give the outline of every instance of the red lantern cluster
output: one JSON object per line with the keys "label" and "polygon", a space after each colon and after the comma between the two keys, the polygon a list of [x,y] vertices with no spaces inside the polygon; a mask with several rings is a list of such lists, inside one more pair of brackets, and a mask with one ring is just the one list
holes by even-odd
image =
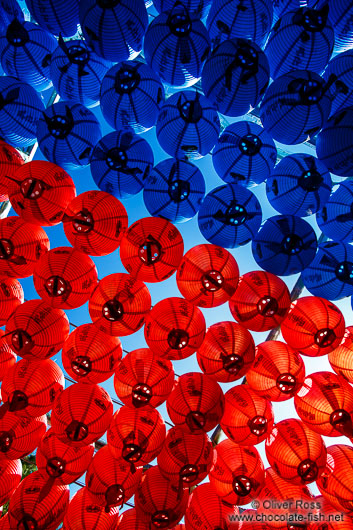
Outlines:
{"label": "red lantern cluster", "polygon": [[11,178],[13,178],[17,170],[24,164],[24,160],[18,151],[13,147],[0,139],[0,202],[3,202],[9,200],[8,193],[8,186]]}

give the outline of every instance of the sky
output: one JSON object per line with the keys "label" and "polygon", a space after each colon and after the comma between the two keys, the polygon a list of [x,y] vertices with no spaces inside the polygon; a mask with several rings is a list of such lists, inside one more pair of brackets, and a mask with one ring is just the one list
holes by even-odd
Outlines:
{"label": "sky", "polygon": [[[97,266],[99,279],[116,272],[126,272],[120,260],[119,249],[110,255],[101,257],[91,257]],[[198,244],[207,242],[200,233],[196,217],[189,221],[176,225],[184,240],[184,252]],[[175,273],[170,278],[163,282],[155,284],[147,284],[152,297],[152,306],[167,296],[181,296],[176,284]],[[211,154],[192,162],[201,170],[206,182],[206,194],[216,187],[224,184],[213,169]],[[127,211],[130,225],[140,218],[150,216],[143,203],[143,194],[141,191],[138,195],[121,200]],[[230,251],[238,263],[240,274],[260,269],[252,257],[251,243]],[[88,190],[97,189],[88,167],[69,171],[74,181],[78,194]],[[234,320],[226,304],[215,308],[202,309],[208,326],[221,321]],[[62,223],[53,227],[44,227],[50,239],[51,248],[70,245],[66,238]],[[260,201],[264,219],[279,214],[270,205],[266,197],[265,183],[250,189]],[[298,417],[292,400],[273,404],[276,422],[289,418]],[[307,374],[325,370],[332,371],[326,356],[317,358],[303,357]],[[154,128],[141,135],[153,148],[155,164],[170,157],[159,147]],[[147,346],[145,342],[143,328],[133,335],[121,338],[123,348],[128,351]],[[187,359],[173,362],[176,375],[194,371],[200,371],[196,359],[196,353]],[[81,307],[67,312],[70,322],[75,325],[91,322],[88,311],[88,302]],[[307,153],[315,155],[315,148],[307,143],[290,147],[276,143],[277,147],[287,153]],[[350,299],[347,298],[334,303],[343,311],[347,325],[353,325],[353,318]],[[20,280],[24,290],[26,299],[39,298],[33,286],[33,281],[32,277]],[[113,130],[105,121],[98,107],[91,109],[100,121],[103,136]],[[339,443],[351,445],[347,438],[324,438],[327,445]],[[101,385],[116,399],[112,377]],[[291,290],[300,275],[282,277]],[[314,215],[305,218],[313,227],[318,237],[320,233]],[[267,333],[252,333],[256,344],[266,340]],[[267,464],[263,443],[256,446],[267,468]],[[253,120],[250,115],[238,118],[226,118],[229,123],[244,119]],[[224,393],[241,380],[234,383],[221,384]],[[159,409],[165,420],[169,419],[163,404]],[[52,358],[61,366],[61,356],[59,352]],[[37,148],[34,159],[45,159]],[[304,288],[302,296],[310,295]],[[340,182],[340,177],[334,177],[335,181]],[[11,208],[9,215],[16,215]],[[44,95],[46,99],[52,88]],[[172,90],[167,91],[167,95],[172,94]],[[311,491],[318,492],[314,486]],[[153,14],[153,7],[148,10]],[[119,407],[114,404],[114,411]],[[71,491],[76,491],[74,485]]]}

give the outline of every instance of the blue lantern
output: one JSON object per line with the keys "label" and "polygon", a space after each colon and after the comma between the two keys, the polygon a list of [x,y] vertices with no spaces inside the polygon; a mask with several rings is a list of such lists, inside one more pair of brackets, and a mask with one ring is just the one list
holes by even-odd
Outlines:
{"label": "blue lantern", "polygon": [[144,53],[146,61],[165,83],[178,87],[186,88],[194,84],[200,79],[203,65],[209,54],[211,45],[207,29],[198,17],[189,13],[182,3],[176,2],[172,10],[158,15],[150,24],[145,35],[144,46]]}
{"label": "blue lantern", "polygon": [[319,244],[317,254],[311,263],[305,270],[302,276],[305,287],[315,296],[322,297],[334,301],[353,294],[353,248],[350,244],[329,241],[324,243]]}
{"label": "blue lantern", "polygon": [[200,93],[191,91],[183,91],[174,94],[168,98],[161,108],[156,125],[157,138],[162,148],[172,157],[184,159],[197,159],[209,153],[217,141],[220,129],[220,123],[217,111],[213,105],[203,96]]}
{"label": "blue lantern", "polygon": [[31,86],[13,77],[7,76],[0,76],[0,136],[7,142],[16,147],[25,147],[35,143],[37,132],[37,124],[44,109],[44,105],[37,93]]}
{"label": "blue lantern", "polygon": [[207,26],[211,38],[213,49],[223,41],[239,37],[251,40],[261,47],[265,42],[270,31],[273,17],[273,0],[242,0],[238,1],[230,0],[217,0],[212,3],[207,20]]}
{"label": "blue lantern", "polygon": [[142,138],[131,131],[120,131],[110,133],[102,138],[95,147],[92,155],[90,167],[92,176],[98,188],[112,194],[119,199],[128,197],[136,194],[142,189],[153,166],[154,161],[153,152],[148,143]]}
{"label": "blue lantern", "polygon": [[205,193],[205,182],[201,171],[194,165],[187,161],[170,158],[161,162],[154,167],[147,178],[143,193],[144,202],[147,209],[152,216],[159,216],[167,219],[174,223],[178,223],[186,221],[194,217],[199,210]]}
{"label": "blue lantern", "polygon": [[202,74],[202,85],[205,96],[213,103],[220,112],[228,116],[242,116],[255,108],[264,94],[269,82],[269,67],[267,58],[263,51],[256,44],[239,38],[226,41],[220,44],[206,61]]}
{"label": "blue lantern", "polygon": [[149,66],[137,61],[127,61],[116,64],[108,71],[103,80],[101,87],[100,105],[103,115],[106,120],[113,128],[118,130],[131,127],[137,133],[144,132],[155,125],[161,105],[164,101],[164,89],[159,78]]}
{"label": "blue lantern", "polygon": [[219,139],[212,153],[212,159],[214,167],[218,175],[226,182],[238,184],[247,187],[251,187],[264,181],[270,174],[276,162],[277,156],[277,151],[274,143],[270,135],[261,127],[253,122],[245,121],[240,121],[232,124],[225,128]]}
{"label": "blue lantern", "polygon": [[92,107],[98,104],[100,96],[100,89],[102,80],[107,71],[111,67],[111,63],[100,57],[91,51],[84,40],[72,40],[66,42],[59,36],[59,45],[54,52],[51,59],[50,68],[50,76],[56,90],[61,97],[66,100],[78,102],[88,107]]}
{"label": "blue lantern", "polygon": [[326,123],[317,137],[316,144],[316,150],[318,158],[322,161],[330,172],[343,177],[353,176],[353,106],[335,113]]}
{"label": "blue lantern", "polygon": [[227,248],[234,248],[248,243],[254,238],[261,224],[262,216],[262,212],[260,204],[256,197],[252,192],[241,186],[234,184],[228,184],[214,189],[206,196],[199,211],[198,218],[199,229],[202,234],[210,243]]}
{"label": "blue lantern", "polygon": [[212,3],[212,0],[153,0],[153,4],[156,10],[160,13],[168,11],[171,11],[177,1],[181,4],[187,9],[189,13],[196,16],[200,18],[204,18],[207,14]]}
{"label": "blue lantern", "polygon": [[98,121],[94,114],[80,103],[62,102],[58,102],[48,107],[42,114],[38,122],[37,133],[39,147],[47,160],[69,170],[88,165],[90,161],[91,155],[94,147],[101,137],[101,129]]}
{"label": "blue lantern", "polygon": [[50,65],[51,55],[56,47],[57,43],[55,37],[39,26],[30,22],[21,23],[15,18],[4,33],[0,34],[0,55],[2,68],[7,75],[13,76],[31,85],[35,90],[40,91],[45,90],[53,85],[50,77]]}
{"label": "blue lantern", "polygon": [[254,259],[261,268],[276,275],[285,276],[302,272],[311,262],[314,259],[317,247],[317,240],[315,232],[309,223],[297,216],[285,215],[279,215],[266,219],[252,243],[252,251]]}
{"label": "blue lantern", "polygon": [[266,182],[266,189],[267,197],[271,205],[280,213],[285,214],[296,215],[303,217],[314,214],[326,204],[330,196],[332,184],[331,177],[324,164],[314,157],[307,154],[293,154],[285,157],[279,162]]}
{"label": "blue lantern", "polygon": [[148,23],[148,17],[145,5],[144,0],[84,0],[80,2],[80,8],[79,13],[82,32],[89,46],[99,56],[110,61],[115,62],[133,59],[139,54],[142,48],[142,42]]}
{"label": "blue lantern", "polygon": [[281,17],[272,28],[265,50],[267,56],[270,64],[271,76],[274,79],[293,70],[307,70],[321,74],[325,68],[331,56],[334,43],[334,30],[328,18],[328,6],[325,6],[319,10],[305,7],[288,13]]}
{"label": "blue lantern", "polygon": [[291,145],[301,143],[317,133],[323,126],[330,113],[331,105],[331,95],[323,79],[316,73],[298,70],[286,74],[275,80],[268,88],[260,107],[260,116],[263,126],[274,139],[284,144]]}
{"label": "blue lantern", "polygon": [[348,180],[343,182],[334,190],[329,199],[321,210],[316,215],[317,222],[321,230],[327,237],[336,241],[351,242],[353,241],[353,182]]}
{"label": "blue lantern", "polygon": [[[65,37],[72,37],[77,33],[79,21],[79,0],[26,0],[26,4],[31,14],[39,25],[51,33],[58,36],[61,34]],[[84,0],[83,4],[87,2]]]}
{"label": "blue lantern", "polygon": [[16,0],[0,0],[0,33],[3,33],[14,19],[16,19],[21,22],[24,21],[24,16],[23,12],[18,4]]}
{"label": "blue lantern", "polygon": [[330,60],[324,74],[324,79],[331,85],[330,90],[333,100],[332,98],[331,115],[353,105],[353,50],[349,50],[342,53],[340,53]]}

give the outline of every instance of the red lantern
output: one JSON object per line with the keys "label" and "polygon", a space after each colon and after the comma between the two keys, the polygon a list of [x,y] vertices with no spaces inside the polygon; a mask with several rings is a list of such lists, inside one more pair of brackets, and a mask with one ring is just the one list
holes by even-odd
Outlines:
{"label": "red lantern", "polygon": [[206,332],[205,338],[197,353],[197,360],[200,367],[203,372],[217,381],[222,382],[232,382],[242,378],[250,367],[255,357],[255,346],[253,338],[249,331],[239,324],[232,322],[225,321],[211,325]]}
{"label": "red lantern", "polygon": [[7,342],[6,337],[4,337],[5,333],[3,330],[0,330],[0,381],[2,381],[4,377],[10,368],[15,365],[17,358],[16,354],[10,347]]}
{"label": "red lantern", "polygon": [[129,352],[123,359],[117,368],[114,379],[114,386],[117,396],[122,400],[124,404],[130,407],[142,408],[148,406],[157,407],[165,401],[169,395],[173,387],[174,381],[174,370],[171,361],[165,359],[161,359],[149,349],[142,348]]}
{"label": "red lantern", "polygon": [[278,341],[269,341],[259,344],[256,348],[256,357],[251,367],[246,374],[248,384],[261,396],[272,401],[284,401],[292,398],[301,386],[305,377],[305,365],[300,355],[285,343]]}
{"label": "red lantern", "polygon": [[[5,515],[4,514],[0,520],[0,529],[3,530],[11,530],[10,524],[9,522],[8,511]],[[2,513],[2,509],[1,507],[1,511]]]}
{"label": "red lantern", "polygon": [[182,296],[197,306],[206,307],[216,307],[228,301],[233,295],[236,289],[239,277],[239,271],[237,263],[233,256],[225,248],[210,244],[201,244],[190,249],[184,256],[179,266],[177,273],[177,284]]}
{"label": "red lantern", "polygon": [[21,458],[31,453],[37,447],[40,440],[46,431],[47,423],[46,415],[35,418],[21,417],[11,412],[6,411],[4,415],[2,414],[4,405],[0,408],[0,460],[5,459],[12,460]]}
{"label": "red lantern", "polygon": [[214,452],[212,443],[206,433],[192,434],[186,433],[179,427],[173,427],[167,433],[163,448],[157,458],[158,466],[163,476],[175,484],[179,484],[180,488],[187,488],[197,485],[205,479],[214,463]]}
{"label": "red lantern", "polygon": [[8,193],[8,185],[10,181],[8,177],[13,177],[15,173],[20,166],[24,164],[24,160],[18,151],[13,147],[0,139],[0,203],[9,200]]}
{"label": "red lantern", "polygon": [[188,502],[189,494],[187,489],[182,490],[164,477],[157,466],[153,466],[144,473],[140,484],[135,495],[135,505],[137,513],[141,520],[149,523],[151,530],[161,529],[171,529],[177,524],[184,515]]}
{"label": "red lantern", "polygon": [[322,435],[329,436],[338,436],[345,435],[352,439],[353,435],[353,427],[352,423],[353,413],[353,389],[344,379],[331,372],[316,372],[305,378],[302,386],[294,397],[294,404],[297,412],[301,420],[313,430]]}
{"label": "red lantern", "polygon": [[94,263],[90,257],[70,247],[59,247],[51,250],[44,255],[38,262],[35,268],[33,276],[34,286],[38,294],[46,303],[55,308],[68,309],[76,308],[81,306],[87,302],[98,281],[97,269]]}
{"label": "red lantern", "polygon": [[12,460],[0,460],[0,505],[3,506],[10,498],[16,489],[20,482],[22,477],[22,467],[21,460],[17,459]]}
{"label": "red lantern", "polygon": [[40,442],[36,455],[36,464],[38,469],[42,475],[52,479],[55,484],[69,484],[75,481],[85,473],[92,459],[94,452],[94,446],[93,444],[82,447],[71,447],[60,440],[55,434],[51,428],[43,437]]}
{"label": "red lantern", "polygon": [[20,305],[12,314],[7,323],[5,332],[7,336],[6,339],[10,347],[20,356],[27,359],[44,359],[52,356],[60,350],[69,334],[69,322],[67,316],[61,309],[53,308],[41,300],[30,300]]}
{"label": "red lantern", "polygon": [[295,419],[287,419],[277,423],[269,434],[265,444],[267,458],[270,464],[276,473],[284,479],[297,484],[308,484],[317,480],[321,474],[326,464],[326,447],[321,436],[307,427],[302,421]]}
{"label": "red lantern", "polygon": [[281,331],[284,339],[293,349],[298,350],[300,354],[315,357],[325,355],[337,347],[340,343],[343,337],[345,329],[345,321],[343,315],[337,306],[323,298],[312,296],[308,296],[296,300],[292,302],[290,310],[281,327]]}
{"label": "red lantern", "polygon": [[333,506],[329,502],[325,497],[321,495],[322,496],[316,496],[315,500],[318,507],[319,517],[318,521],[322,521],[320,522],[314,523],[310,526],[310,530],[353,530],[353,521],[350,515],[346,515],[342,513],[341,507],[338,509]]}
{"label": "red lantern", "polygon": [[196,433],[203,431],[207,432],[214,428],[218,424],[222,417],[224,410],[224,396],[221,388],[218,383],[209,377],[198,372],[193,372],[184,374],[178,378],[167,400],[167,410],[171,420],[177,426],[181,427],[185,432]]}
{"label": "red lantern", "polygon": [[234,318],[240,323],[250,330],[255,331],[266,331],[279,326],[285,317],[289,309],[291,302],[289,290],[283,280],[271,273],[262,271],[253,271],[245,274],[239,278],[239,282],[235,292],[229,303],[230,310]]}
{"label": "red lantern", "polygon": [[107,433],[108,446],[113,456],[117,459],[123,459],[130,464],[133,471],[135,465],[143,465],[148,463],[155,459],[162,449],[166,434],[166,428],[162,417],[158,411],[151,407],[140,410],[131,408],[123,405],[114,415]]}
{"label": "red lantern", "polygon": [[57,528],[62,521],[69,503],[69,487],[66,485],[52,485],[51,488],[47,488],[47,478],[42,476],[38,471],[25,477],[11,498],[9,510],[9,520],[11,528],[23,529],[50,530]]}
{"label": "red lantern", "polygon": [[3,400],[6,404],[11,412],[15,412],[18,416],[26,416],[35,417],[43,415],[49,412],[52,408],[55,398],[61,393],[65,386],[64,374],[58,365],[50,359],[44,360],[33,360],[23,359],[18,362],[9,370],[4,378],[2,385],[2,392]]}
{"label": "red lantern", "polygon": [[265,476],[263,463],[257,450],[252,446],[244,447],[236,444],[230,440],[224,440],[216,446],[216,461],[214,466],[209,475],[211,484],[222,501],[230,505],[244,505],[249,503],[252,499],[256,498],[263,484]]}
{"label": "red lantern", "polygon": [[261,522],[262,519],[265,519],[266,515],[254,509],[249,509],[242,511],[240,517],[242,520],[239,525],[239,529],[244,530],[267,530],[270,528],[265,522]]}
{"label": "red lantern", "polygon": [[101,387],[95,384],[83,383],[75,383],[66,389],[59,395],[55,401],[52,413],[51,422],[53,431],[58,437],[63,442],[74,447],[82,447],[98,440],[106,431],[111,421],[113,414],[113,407],[111,399],[108,393]]}
{"label": "red lantern", "polygon": [[63,347],[62,352],[62,360],[63,366],[67,373],[77,382],[100,383],[106,380],[112,376],[122,356],[122,348],[120,339],[117,337],[110,336],[97,329],[93,324],[84,324],[79,326],[70,334]]}
{"label": "red lantern", "polygon": [[122,459],[117,459],[113,457],[108,446],[104,446],[95,455],[88,468],[85,481],[88,489],[93,499],[98,505],[105,506],[106,511],[109,511],[111,507],[122,505],[132,497],[136,491],[142,476],[142,467],[135,469],[133,473],[131,472],[130,465]]}
{"label": "red lantern", "polygon": [[147,288],[144,283],[131,277],[130,275],[121,273],[115,273],[107,276],[101,280],[96,288],[93,292],[89,301],[89,310],[90,316],[94,324],[102,331],[108,334],[116,336],[125,336],[134,333],[141,328],[144,323],[145,318],[151,307],[151,297]]}
{"label": "red lantern", "polygon": [[159,282],[167,279],[175,272],[183,256],[184,246],[183,239],[180,233],[176,227],[166,219],[154,217],[145,217],[137,221],[127,230],[122,239],[120,249],[120,257],[123,265],[128,272],[134,277],[146,282]]}
{"label": "red lantern", "polygon": [[112,530],[116,528],[119,514],[119,510],[117,507],[111,508],[107,513],[103,507],[98,505],[93,499],[87,488],[83,487],[76,492],[70,502],[65,515],[63,529],[68,530]]}
{"label": "red lantern", "polygon": [[118,248],[122,237],[128,225],[128,219],[125,207],[119,200],[109,193],[97,190],[93,190],[82,193],[71,201],[66,210],[63,220],[65,234],[71,245],[79,251],[95,256],[101,256],[109,254],[113,252]]}
{"label": "red lantern", "polygon": [[41,256],[49,250],[50,246],[49,240],[44,230],[39,226],[25,222],[19,217],[11,216],[0,220],[0,275],[9,277],[20,278],[28,277],[32,275],[37,262]]}
{"label": "red lantern", "polygon": [[41,160],[27,162],[17,170],[13,176],[9,178],[8,185],[9,198],[12,206],[16,212],[24,221],[38,225],[47,226],[52,226],[61,222],[66,208],[69,203],[76,195],[76,190],[72,179],[69,174],[57,165],[47,161]]}
{"label": "red lantern", "polygon": [[2,278],[0,281],[0,325],[5,325],[7,320],[13,312],[18,306],[24,302],[24,294],[23,289],[20,283],[17,279],[13,278]]}
{"label": "red lantern", "polygon": [[220,423],[222,429],[229,439],[238,444],[243,445],[255,445],[265,440],[268,435],[271,431],[274,421],[274,415],[271,402],[266,399],[259,396],[250,388],[246,385],[237,385],[225,393],[225,407],[223,416]]}
{"label": "red lantern", "polygon": [[204,483],[195,488],[190,497],[189,504],[185,514],[185,530],[191,530],[216,529],[221,530],[231,528],[235,530],[239,527],[239,523],[232,522],[231,517],[239,513],[239,509],[235,506],[231,508],[225,505],[221,500],[210,483]]}
{"label": "red lantern", "polygon": [[[289,500],[307,500],[312,498],[312,495],[307,486],[301,485],[291,482],[289,482],[280,477],[272,468],[267,468],[265,471],[265,479],[262,488],[259,493],[258,498],[261,501],[260,506],[264,508],[278,505],[267,505],[263,506],[263,501],[268,500],[280,500],[284,501]],[[283,510],[287,509],[284,505]],[[295,507],[295,501],[294,503],[294,509]]]}
{"label": "red lantern", "polygon": [[118,525],[119,530],[150,530],[150,526],[146,521],[141,521],[137,512],[134,508],[125,511],[119,518]]}
{"label": "red lantern", "polygon": [[206,324],[205,319],[201,311],[186,300],[182,298],[167,298],[157,303],[152,309],[146,318],[144,331],[147,344],[158,356],[173,360],[177,360],[186,358],[193,354],[202,344],[206,330]]}
{"label": "red lantern", "polygon": [[353,383],[353,325],[346,328],[344,336],[341,343],[332,351],[328,354],[328,359],[333,370],[339,375],[343,377],[351,383]]}
{"label": "red lantern", "polygon": [[348,512],[352,512],[353,508],[353,448],[349,446],[341,444],[337,444],[327,448],[327,462],[324,470],[317,482],[318,487],[322,495],[336,508],[340,511]]}

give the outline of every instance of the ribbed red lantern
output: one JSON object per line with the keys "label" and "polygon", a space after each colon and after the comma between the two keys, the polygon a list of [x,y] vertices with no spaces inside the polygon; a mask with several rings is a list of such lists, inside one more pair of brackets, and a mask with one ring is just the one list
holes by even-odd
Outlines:
{"label": "ribbed red lantern", "polygon": [[226,436],[234,442],[241,445],[255,445],[265,440],[269,433],[271,432],[274,421],[274,415],[272,406],[270,401],[257,395],[248,385],[236,385],[225,393],[225,407],[223,416],[220,422],[220,425]]}
{"label": "ribbed red lantern", "polygon": [[231,505],[244,505],[249,503],[252,499],[256,498],[264,482],[265,475],[263,462],[257,450],[252,446],[243,447],[229,440],[224,440],[216,446],[216,461],[214,466],[209,475],[211,484],[222,501]]}
{"label": "ribbed red lantern", "polygon": [[257,331],[266,331],[274,328],[280,325],[287,313],[291,303],[290,294],[288,288],[283,280],[271,273],[262,271],[253,271],[245,274],[239,278],[239,282],[235,292],[229,303],[229,307],[232,314],[236,320],[250,330]]}
{"label": "ribbed red lantern", "polygon": [[109,254],[113,252],[118,248],[122,237],[128,225],[128,218],[126,210],[122,203],[112,195],[103,191],[95,190],[83,192],[71,201],[66,210],[63,220],[65,235],[73,247],[80,251],[93,256],[101,256]]}
{"label": "ribbed red lantern", "polygon": [[292,398],[301,386],[305,377],[305,366],[301,356],[288,345],[280,341],[267,341],[258,345],[255,350],[256,356],[251,367],[246,374],[247,382],[253,390],[263,397],[272,401],[284,401]]}
{"label": "ribbed red lantern", "polygon": [[302,386],[294,397],[294,404],[297,412],[301,420],[313,430],[322,435],[329,436],[340,436],[345,435],[352,439],[353,435],[353,389],[343,378],[331,372],[316,372],[305,378]]}
{"label": "ribbed red lantern", "polygon": [[9,178],[8,187],[9,198],[12,206],[18,215],[27,222],[44,226],[51,226],[60,223],[68,204],[76,196],[76,189],[73,181],[69,174],[59,166],[50,162],[42,160],[37,160],[28,162],[19,168],[17,170],[13,176]]}
{"label": "ribbed red lantern", "polygon": [[272,499],[277,500],[289,500],[312,499],[312,494],[306,485],[302,485],[287,481],[282,478],[270,467],[265,470],[265,480],[257,498],[261,501],[260,506],[266,508],[266,505],[262,506],[263,501]]}
{"label": "ribbed red lantern", "polygon": [[37,262],[41,256],[49,250],[50,246],[48,236],[40,226],[25,222],[19,217],[11,216],[0,220],[0,275],[9,277],[20,278],[28,277],[32,275]]}
{"label": "ribbed red lantern", "polygon": [[0,330],[0,381],[2,381],[4,377],[10,368],[15,365],[17,358],[16,353],[12,350],[8,344],[5,336],[4,338],[5,332],[2,330]]}
{"label": "ribbed red lantern", "polygon": [[323,298],[312,296],[308,296],[297,299],[292,303],[288,315],[282,323],[281,330],[284,339],[290,346],[301,354],[313,357],[325,355],[337,347],[340,343],[343,337],[345,329],[345,321],[342,313],[336,305]]}
{"label": "ribbed red lantern", "polygon": [[130,351],[119,364],[115,373],[114,382],[115,391],[118,397],[122,400],[124,404],[130,407],[142,408],[148,406],[157,407],[164,402],[171,393],[174,383],[174,371],[172,362],[166,359],[161,359],[149,349],[145,348]]}
{"label": "ribbed red lantern", "polygon": [[[40,440],[46,431],[47,423],[46,415],[35,418],[20,417],[11,412],[7,411],[0,419],[0,460],[5,459],[12,460],[21,458],[31,453],[37,447]],[[3,404],[0,408],[0,416],[2,416]]]}
{"label": "ribbed red lantern", "polygon": [[51,422],[53,431],[59,438],[63,442],[76,447],[80,447],[91,444],[100,438],[105,432],[109,426],[113,415],[113,405],[109,394],[101,387],[95,384],[83,383],[75,383],[66,389],[59,395],[55,401],[52,413]]}
{"label": "ribbed red lantern", "polygon": [[225,505],[221,500],[210,483],[203,483],[194,489],[190,497],[188,507],[185,514],[185,530],[202,530],[206,529],[219,530],[225,530],[229,529],[236,530],[240,525],[230,520],[230,516],[240,513],[238,507],[231,508]]}
{"label": "ribbed red lantern", "polygon": [[216,307],[228,301],[233,295],[237,287],[239,276],[239,271],[237,263],[233,256],[225,248],[210,244],[201,244],[190,249],[184,256],[179,266],[177,273],[177,284],[182,296],[192,303],[201,307]]}
{"label": "ribbed red lantern", "polygon": [[128,274],[120,273],[116,273],[107,276],[101,280],[96,288],[93,292],[89,301],[89,310],[90,316],[94,324],[102,331],[108,334],[116,336],[125,336],[134,333],[141,328],[151,307],[151,297],[148,289],[143,282],[135,279]]}
{"label": "ribbed red lantern", "polygon": [[157,458],[158,466],[163,476],[175,484],[179,484],[179,487],[184,488],[195,486],[205,479],[214,463],[215,456],[212,443],[206,433],[190,434],[185,432],[179,427],[173,427],[168,432],[162,449]]}
{"label": "ribbed red lantern", "polygon": [[177,228],[171,223],[165,219],[154,217],[145,217],[133,223],[125,233],[121,241],[120,250],[120,257],[123,265],[128,272],[134,277],[146,282],[159,282],[167,279],[173,274],[179,265],[183,256],[184,248],[183,238]]}
{"label": "ribbed red lantern", "polygon": [[13,312],[18,306],[24,302],[24,294],[23,289],[20,283],[17,279],[13,278],[4,278],[6,277],[0,279],[0,325],[5,325],[7,320]]}
{"label": "ribbed red lantern", "polygon": [[338,509],[331,505],[327,499],[322,495],[314,497],[318,506],[318,510],[320,519],[317,520],[322,522],[312,523],[309,530],[353,530],[353,520],[350,515],[343,513],[341,508]]}
{"label": "ribbed red lantern", "polygon": [[52,356],[59,351],[62,347],[69,334],[69,322],[67,317],[63,310],[51,307],[46,303],[41,300],[29,300],[16,308],[7,322],[5,333],[7,342],[17,355],[27,359],[44,359]]}
{"label": "ribbed red lantern", "polygon": [[69,484],[75,481],[85,473],[92,459],[94,452],[94,445],[92,444],[82,447],[71,447],[60,440],[50,428],[40,441],[36,454],[36,464],[38,469],[43,475],[53,479],[54,484]]}
{"label": "ribbed red lantern", "polygon": [[15,173],[20,166],[24,164],[24,160],[18,151],[13,147],[0,139],[0,203],[9,200],[8,191],[9,177],[13,177]]}
{"label": "ribbed red lantern", "polygon": [[67,373],[77,382],[100,383],[106,380],[112,376],[122,356],[122,346],[119,338],[105,334],[92,324],[83,324],[72,331],[65,343],[62,350],[62,360],[63,366]]}
{"label": "ribbed red lantern", "polygon": [[[0,522],[0,529],[3,530],[11,530],[10,524],[9,522],[8,511],[6,514],[1,517]],[[1,511],[2,513],[2,509],[1,507]]]}
{"label": "ribbed red lantern", "polygon": [[224,410],[224,396],[221,388],[218,383],[206,375],[198,372],[192,372],[184,374],[178,378],[167,400],[167,411],[173,423],[187,432],[194,433],[203,431],[208,432],[218,424],[222,417]]}
{"label": "ribbed red lantern", "polygon": [[141,520],[135,508],[124,511],[119,518],[118,525],[119,530],[150,530],[150,525],[146,522]]}
{"label": "ribbed red lantern", "polygon": [[166,434],[166,429],[164,421],[159,412],[155,408],[134,409],[123,405],[114,415],[107,433],[108,446],[113,456],[117,459],[124,459],[127,463],[131,465],[132,471],[137,464],[137,466],[146,464],[155,459],[162,449]]}
{"label": "ribbed red lantern", "polygon": [[151,530],[161,529],[172,529],[180,520],[184,514],[188,503],[189,493],[187,489],[181,490],[178,485],[175,485],[164,477],[157,466],[153,466],[144,473],[140,484],[135,495],[135,504],[136,510],[141,520],[150,523]]}
{"label": "ribbed red lantern", "polygon": [[200,367],[203,372],[217,381],[222,382],[232,382],[242,378],[250,367],[255,357],[255,345],[254,340],[250,332],[241,325],[234,322],[226,321],[211,325],[207,330],[204,341],[197,352],[197,360]]}
{"label": "ribbed red lantern", "polygon": [[322,495],[335,507],[340,511],[349,512],[353,512],[353,447],[341,444],[338,444],[327,447],[327,462],[324,470],[317,482],[318,487]]}
{"label": "ribbed red lantern", "polygon": [[94,501],[99,505],[104,506],[108,512],[112,506],[121,506],[129,500],[135,493],[142,477],[142,467],[137,468],[132,472],[129,464],[122,459],[118,459],[114,458],[108,446],[103,446],[95,455],[87,470],[85,481],[88,489]]}
{"label": "ribbed red lantern", "polygon": [[206,324],[205,319],[201,311],[191,303],[182,298],[173,297],[167,298],[157,303],[151,310],[146,318],[144,331],[147,344],[158,356],[174,360],[185,359],[194,353],[201,345],[205,336],[206,330]]}
{"label": "ribbed red lantern", "polygon": [[49,305],[56,308],[67,309],[71,309],[79,307],[87,302],[98,281],[98,274],[95,264],[89,256],[70,247],[59,247],[51,250],[41,257],[36,266],[33,275],[34,286],[39,296]]}
{"label": "ribbed red lantern", "polygon": [[333,370],[339,375],[343,377],[351,383],[353,383],[353,326],[348,326],[345,331],[341,344],[328,354],[328,359]]}
{"label": "ribbed red lantern", "polygon": [[2,399],[10,411],[15,413],[20,416],[26,416],[35,417],[43,415],[49,412],[52,408],[55,398],[61,393],[65,386],[65,382],[64,375],[60,367],[55,362],[50,359],[44,360],[34,360],[22,359],[11,368],[9,370],[5,376],[2,385]]}
{"label": "ribbed red lantern", "polygon": [[11,528],[22,529],[49,530],[56,528],[62,521],[69,503],[69,487],[66,485],[52,485],[51,488],[47,488],[47,478],[42,476],[38,471],[25,477],[11,498],[9,509],[9,520]]}
{"label": "ribbed red lantern", "polygon": [[105,511],[104,507],[98,505],[93,499],[87,488],[83,487],[76,492],[76,493],[72,498],[67,509],[64,519],[64,524],[63,529],[68,530],[115,530],[118,521],[119,511],[118,507],[111,508],[109,512]]}
{"label": "ribbed red lantern", "polygon": [[307,427],[302,421],[295,419],[286,419],[275,424],[272,430],[269,434],[265,445],[267,458],[270,464],[276,473],[284,479],[296,484],[308,484],[317,480],[320,476],[326,464],[326,447],[321,436]]}
{"label": "ribbed red lantern", "polygon": [[0,460],[0,505],[3,506],[10,498],[16,489],[20,482],[22,477],[22,467],[21,460],[17,459],[12,460]]}

